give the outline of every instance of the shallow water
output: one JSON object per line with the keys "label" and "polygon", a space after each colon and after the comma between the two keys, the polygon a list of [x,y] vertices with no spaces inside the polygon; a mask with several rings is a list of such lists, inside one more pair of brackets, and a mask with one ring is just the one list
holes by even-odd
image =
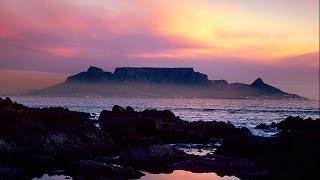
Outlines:
{"label": "shallow water", "polygon": [[69,179],[67,180],[72,180],[73,178],[69,176],[61,175],[51,175],[45,174],[41,177],[37,178],[33,178],[32,180],[65,180]]}
{"label": "shallow water", "polygon": [[180,170],[176,170],[169,174],[147,174],[140,179],[143,180],[240,180],[239,178],[232,176],[227,176],[221,177],[214,173],[194,173],[187,171]]}
{"label": "shallow water", "polygon": [[[159,174],[152,174],[144,171],[145,175],[139,179],[144,180],[240,180],[240,179],[234,176],[227,176],[221,177],[219,176],[215,173],[193,173],[188,171],[180,170],[176,170],[171,173],[167,174],[163,173]],[[63,180],[70,179],[72,180],[72,177],[63,175],[53,175],[51,176],[47,174],[46,174],[39,178],[34,178],[31,180]]]}
{"label": "shallow water", "polygon": [[192,121],[196,121],[200,120],[205,121],[217,121],[230,122],[234,125],[248,127],[254,134],[258,135],[269,136],[275,134],[276,130],[263,131],[254,129],[255,126],[262,123],[268,124],[272,122],[278,122],[285,119],[288,115],[295,116],[299,116],[305,118],[309,117],[314,118],[320,118],[319,101],[304,101],[282,100],[255,100],[233,99],[168,99],[146,98],[103,98],[69,97],[30,97],[19,96],[15,97],[11,97],[13,100],[28,106],[35,107],[49,107],[56,106],[69,108],[70,110],[87,112],[92,113],[95,117],[96,120],[103,109],[111,110],[114,105],[120,105],[124,107],[131,106],[135,109],[140,111],[146,109],[155,109],[162,110],[167,109],[173,112],[184,120]]}

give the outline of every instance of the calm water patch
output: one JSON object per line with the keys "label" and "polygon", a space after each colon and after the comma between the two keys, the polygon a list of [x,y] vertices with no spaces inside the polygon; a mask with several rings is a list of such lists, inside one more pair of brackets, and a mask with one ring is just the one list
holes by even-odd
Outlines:
{"label": "calm water patch", "polygon": [[239,178],[232,176],[227,176],[221,177],[214,173],[194,173],[187,171],[180,170],[176,170],[169,174],[147,174],[140,179],[143,180],[240,180]]}
{"label": "calm water patch", "polygon": [[38,178],[34,178],[31,180],[72,180],[72,177],[63,175],[52,175],[44,174],[42,177]]}

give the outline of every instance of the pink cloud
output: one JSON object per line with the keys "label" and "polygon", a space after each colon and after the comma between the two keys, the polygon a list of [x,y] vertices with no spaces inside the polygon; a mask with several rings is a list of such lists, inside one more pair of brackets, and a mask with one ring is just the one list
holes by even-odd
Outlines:
{"label": "pink cloud", "polygon": [[[216,2],[186,0],[162,1],[136,0],[110,1],[38,0],[1,0],[0,5],[0,68],[74,72],[78,72],[92,65],[104,67],[111,71],[117,66],[194,66],[207,73],[214,72],[222,74],[221,78],[238,80],[239,76],[234,72],[242,72],[241,68],[251,67],[244,79],[258,75],[256,71],[263,71],[266,64],[272,69],[278,66],[278,71],[289,72],[286,67],[302,70],[304,68],[308,70],[318,67],[319,51],[309,55],[296,56],[287,58],[278,58],[272,61],[262,55],[271,54],[278,51],[278,46],[283,46],[282,49],[290,48],[292,37],[290,33],[292,29],[279,31],[275,28],[272,32],[259,27],[259,22],[252,22],[248,26],[257,24],[257,29],[235,28],[223,16],[225,6],[217,6]],[[246,24],[248,20],[234,15],[232,11],[228,11],[228,17],[236,18],[235,23],[242,23]],[[318,39],[319,26],[311,26],[315,28],[313,36]],[[302,33],[297,36],[304,44],[309,44],[303,40],[307,37]],[[239,6],[246,5],[241,1],[235,1]],[[299,27],[305,24],[297,20]],[[216,6],[216,11],[209,9]],[[296,44],[299,51],[301,44]],[[312,77],[307,74],[301,77]],[[314,83],[318,78],[312,78]],[[254,15],[261,15],[262,11]],[[218,21],[221,16],[223,21]],[[239,46],[229,50],[233,46]],[[262,57],[259,62],[258,57]],[[251,40],[255,42],[250,44]],[[215,35],[211,37],[211,33]]]}

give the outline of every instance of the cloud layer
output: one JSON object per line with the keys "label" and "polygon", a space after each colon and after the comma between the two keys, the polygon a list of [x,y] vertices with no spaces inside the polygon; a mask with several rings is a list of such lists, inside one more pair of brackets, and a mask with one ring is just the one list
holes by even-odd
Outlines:
{"label": "cloud layer", "polygon": [[[46,0],[1,0],[0,5],[0,69],[18,69],[73,73],[83,69],[90,65],[97,65],[110,70],[117,66],[194,66],[207,73],[216,69],[215,66],[220,66],[223,71],[219,74],[215,73],[211,78],[227,77],[232,80],[239,76],[233,70],[240,64],[246,64],[251,67],[255,67],[243,75],[242,82],[247,77],[256,75],[259,67],[268,67],[271,75],[275,69],[281,69],[283,74],[297,67],[302,70],[308,69],[305,73],[306,77],[312,77],[312,82],[319,82],[318,77],[313,77],[310,72],[319,71],[319,11],[319,1],[315,0],[271,0],[267,1],[237,0],[230,2],[218,0],[205,1],[193,0],[166,0],[162,1],[140,0],[135,1],[127,0],[120,1],[112,0],[104,1],[94,0],[90,1],[80,0],[58,0],[54,1]],[[289,77],[283,80],[289,82],[293,77]],[[266,73],[265,77],[272,77]]]}

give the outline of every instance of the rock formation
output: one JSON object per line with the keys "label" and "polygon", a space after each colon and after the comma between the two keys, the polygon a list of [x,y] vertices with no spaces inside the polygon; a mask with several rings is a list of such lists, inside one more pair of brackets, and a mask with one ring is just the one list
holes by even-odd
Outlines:
{"label": "rock formation", "polygon": [[[253,136],[247,128],[238,128],[231,124],[216,121],[206,122],[201,121],[193,122],[184,121],[168,110],[161,111],[153,110],[136,111],[131,107],[124,108],[116,105],[111,111],[103,110],[99,118],[100,129],[94,126],[87,113],[74,112],[64,108],[31,108],[12,102],[10,98],[0,99],[0,179],[30,179],[41,176],[46,173],[60,173],[71,176],[75,179],[135,179],[144,175],[139,170],[158,173],[171,172],[177,169],[186,170],[194,172],[214,172],[220,175],[236,176],[242,179],[312,179],[319,176],[320,146],[320,119],[314,120],[291,116],[280,122],[269,125],[262,125],[258,128],[274,127],[280,130],[279,134],[274,137],[265,137]],[[181,149],[171,143],[178,145],[184,143],[194,143],[198,146],[207,146],[218,149],[215,153],[201,156],[187,154]],[[223,145],[215,145],[217,141]]]}

